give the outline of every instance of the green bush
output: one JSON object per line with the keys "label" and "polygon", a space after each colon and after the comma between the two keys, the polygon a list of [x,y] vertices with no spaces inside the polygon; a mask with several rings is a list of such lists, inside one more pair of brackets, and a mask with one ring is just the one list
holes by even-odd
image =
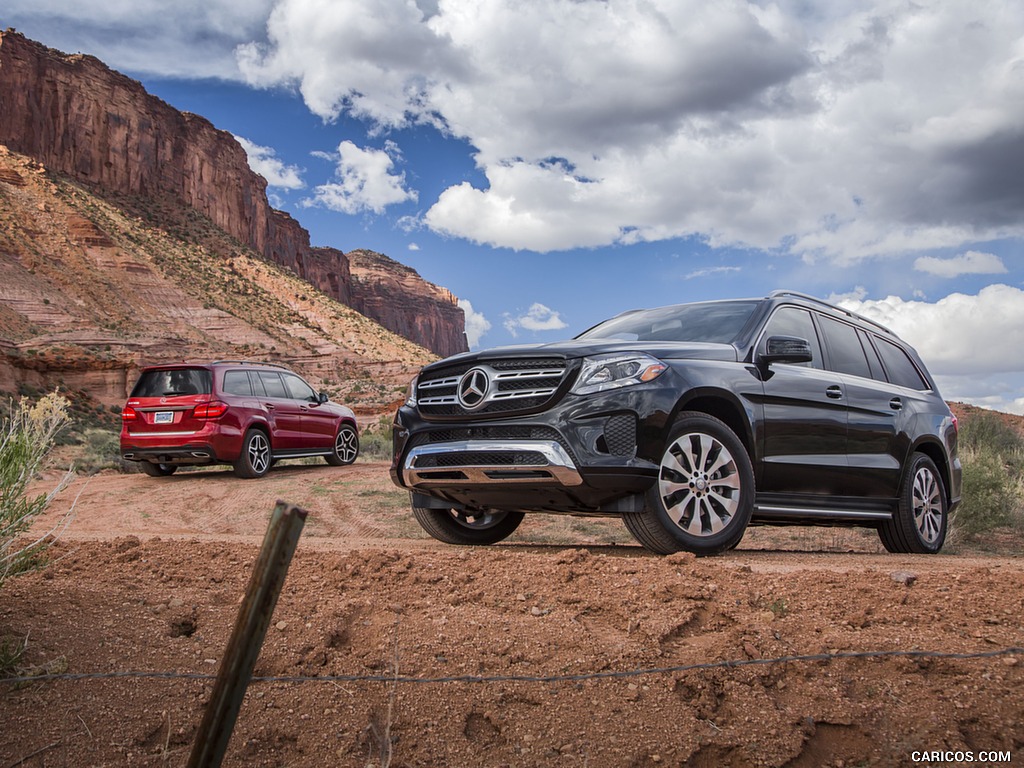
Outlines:
{"label": "green bush", "polygon": [[975,536],[998,527],[1021,524],[1024,519],[1021,509],[1024,498],[1024,436],[1008,425],[995,413],[983,411],[972,415],[962,426],[959,436],[960,456],[963,468],[962,501],[953,521],[956,530],[968,536]]}
{"label": "green bush", "polygon": [[77,471],[92,475],[104,469],[115,469],[122,473],[131,473],[136,471],[136,463],[124,461],[120,455],[120,441],[119,434],[110,430],[94,428],[85,430],[80,439],[79,454],[75,461]]}
{"label": "green bush", "polygon": [[393,449],[392,434],[393,414],[383,414],[376,423],[368,426],[360,433],[360,456],[368,460],[379,461],[391,461]]}
{"label": "green bush", "polygon": [[9,412],[0,429],[0,585],[8,577],[36,567],[43,553],[70,520],[70,512],[47,532],[26,543],[21,538],[29,529],[35,518],[44,512],[53,497],[66,486],[73,476],[70,470],[53,491],[30,498],[27,492],[59,434],[69,423],[68,400],[55,392],[41,398],[32,406],[26,398],[9,406]]}

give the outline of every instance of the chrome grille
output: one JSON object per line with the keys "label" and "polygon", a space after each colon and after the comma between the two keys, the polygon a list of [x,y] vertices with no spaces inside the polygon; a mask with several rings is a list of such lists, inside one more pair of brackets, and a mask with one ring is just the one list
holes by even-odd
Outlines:
{"label": "chrome grille", "polygon": [[[514,358],[512,359],[482,360],[475,364],[467,363],[438,370],[421,377],[417,385],[417,400],[420,411],[424,416],[459,416],[467,414],[509,413],[528,410],[543,406],[556,393],[566,374],[566,360],[558,358]],[[468,406],[460,397],[459,390],[465,376],[472,371],[483,372],[487,378],[487,391]]]}

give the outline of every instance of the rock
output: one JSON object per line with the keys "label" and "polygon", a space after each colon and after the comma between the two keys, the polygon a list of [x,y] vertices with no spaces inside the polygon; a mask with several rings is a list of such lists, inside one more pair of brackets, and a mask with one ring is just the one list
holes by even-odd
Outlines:
{"label": "rock", "polygon": [[[93,56],[63,54],[9,30],[0,34],[0,143],[48,168],[113,194],[153,200],[158,206],[170,201],[195,210],[267,260],[281,265],[332,298],[363,313],[393,331],[442,356],[467,350],[464,315],[451,293],[422,279],[414,270],[372,252],[357,252],[360,266],[353,277],[349,256],[334,248],[311,248],[309,232],[288,214],[271,208],[266,193],[267,181],[250,169],[244,149],[230,133],[220,130],[202,116],[181,112],[146,91],[140,83],[112,70]],[[112,244],[107,233],[92,231],[90,222],[81,222],[79,243],[100,247]],[[24,177],[14,169],[5,169],[1,180],[8,185],[24,185]]]}
{"label": "rock", "polygon": [[908,571],[897,571],[890,574],[890,578],[895,582],[909,587],[913,585],[919,577],[916,573]]}

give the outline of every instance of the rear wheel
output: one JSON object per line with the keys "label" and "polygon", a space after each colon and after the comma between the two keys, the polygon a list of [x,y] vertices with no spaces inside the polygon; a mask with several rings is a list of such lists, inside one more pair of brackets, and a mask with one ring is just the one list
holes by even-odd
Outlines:
{"label": "rear wheel", "polygon": [[333,452],[325,457],[327,463],[333,466],[342,466],[354,463],[359,453],[359,438],[355,427],[349,424],[343,424],[339,429],[334,445]]}
{"label": "rear wheel", "polygon": [[914,453],[904,479],[896,512],[891,520],[882,523],[879,529],[879,535],[884,547],[890,552],[931,554],[939,551],[944,543],[948,524],[947,503],[941,476],[933,460],[923,453]]}
{"label": "rear wheel", "polygon": [[412,510],[417,521],[426,532],[434,538],[446,543],[460,545],[486,545],[495,543],[508,537],[517,529],[524,517],[523,512],[490,510],[473,512],[469,511],[449,509],[435,509],[413,506]]}
{"label": "rear wheel", "polygon": [[644,511],[624,515],[624,522],[631,534],[646,548],[659,554],[687,551],[700,555],[712,555],[734,548],[742,538],[752,513],[755,491],[751,462],[743,444],[727,425],[718,419],[702,413],[689,412],[682,414],[674,426],[662,455],[658,482],[646,493]]}
{"label": "rear wheel", "polygon": [[177,469],[176,465],[161,463],[153,463],[146,461],[140,462],[141,470],[150,477],[164,477],[172,475]]}
{"label": "rear wheel", "polygon": [[268,472],[272,463],[270,444],[266,434],[258,429],[252,428],[247,431],[243,439],[241,454],[234,463],[234,471],[237,476],[243,478],[260,478]]}

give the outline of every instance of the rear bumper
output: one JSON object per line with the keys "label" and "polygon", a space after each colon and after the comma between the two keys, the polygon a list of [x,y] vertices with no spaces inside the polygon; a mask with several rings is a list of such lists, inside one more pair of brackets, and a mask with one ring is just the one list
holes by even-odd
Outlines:
{"label": "rear bumper", "polygon": [[122,445],[121,458],[127,461],[147,461],[153,463],[176,465],[198,465],[220,463],[212,446],[207,444],[198,443],[179,447],[161,447],[157,446],[139,447],[128,445]]}

